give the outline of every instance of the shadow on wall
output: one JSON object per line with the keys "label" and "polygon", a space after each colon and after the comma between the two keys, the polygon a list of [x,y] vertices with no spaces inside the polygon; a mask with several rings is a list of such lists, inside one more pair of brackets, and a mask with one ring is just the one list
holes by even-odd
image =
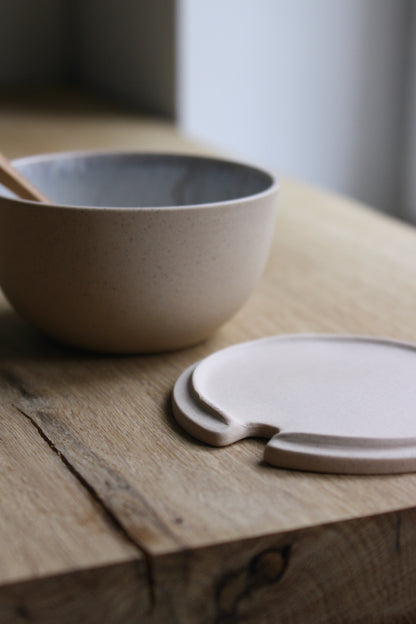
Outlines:
{"label": "shadow on wall", "polygon": [[175,0],[142,0],[138,2],[127,0],[40,0],[33,2],[22,0],[3,0],[0,4],[0,87],[23,86],[63,82],[97,91],[142,111],[173,118],[175,113]]}

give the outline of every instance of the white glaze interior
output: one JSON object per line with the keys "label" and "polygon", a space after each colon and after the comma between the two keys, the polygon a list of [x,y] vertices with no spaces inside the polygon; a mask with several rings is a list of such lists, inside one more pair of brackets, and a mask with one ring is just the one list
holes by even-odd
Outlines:
{"label": "white glaze interior", "polygon": [[[232,200],[257,194],[271,187],[274,181],[268,174],[249,166],[212,159],[174,155],[142,154],[61,154],[16,160],[13,165],[54,202],[60,204],[105,207],[160,207],[202,204]],[[10,196],[6,190],[0,187],[0,194]]]}

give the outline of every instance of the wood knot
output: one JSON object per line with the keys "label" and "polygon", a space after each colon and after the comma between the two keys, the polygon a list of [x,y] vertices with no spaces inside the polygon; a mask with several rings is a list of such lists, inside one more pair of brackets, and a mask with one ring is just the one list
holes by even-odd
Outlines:
{"label": "wood knot", "polygon": [[290,550],[290,546],[286,546],[278,549],[271,549],[261,552],[252,559],[250,563],[250,568],[252,576],[256,579],[256,584],[263,585],[271,584],[279,580],[287,566],[288,559]]}
{"label": "wood knot", "polygon": [[247,583],[247,569],[242,569],[242,570],[229,574],[222,578],[217,590],[217,610],[222,617],[234,613],[239,603],[246,593]]}
{"label": "wood knot", "polygon": [[287,545],[279,548],[272,548],[262,551],[254,556],[247,565],[240,569],[230,572],[221,578],[217,586],[216,591],[217,621],[233,621],[243,600],[254,599],[258,591],[279,581],[287,568],[290,554],[291,546]]}

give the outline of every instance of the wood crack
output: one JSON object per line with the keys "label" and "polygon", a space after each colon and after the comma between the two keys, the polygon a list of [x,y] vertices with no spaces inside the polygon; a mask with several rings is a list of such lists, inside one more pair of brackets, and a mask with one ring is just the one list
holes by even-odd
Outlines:
{"label": "wood crack", "polygon": [[48,446],[59,458],[65,466],[92,498],[94,503],[102,513],[104,518],[110,527],[114,530],[126,541],[139,551],[143,555],[146,568],[146,572],[148,581],[150,610],[153,611],[155,607],[155,582],[152,557],[148,551],[137,541],[123,524],[117,516],[107,505],[96,489],[77,469],[66,456],[54,443],[47,434],[33,417],[15,404],[14,408],[27,419],[35,429],[42,439]]}

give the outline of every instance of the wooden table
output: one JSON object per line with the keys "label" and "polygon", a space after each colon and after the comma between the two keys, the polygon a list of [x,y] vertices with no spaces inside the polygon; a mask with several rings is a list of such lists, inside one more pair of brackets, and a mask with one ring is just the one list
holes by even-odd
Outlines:
{"label": "wooden table", "polygon": [[[128,357],[102,357],[65,350],[49,343],[17,317],[4,300],[0,299],[0,623],[14,623],[211,623],[412,622],[416,620],[416,474],[366,477],[304,473],[270,468],[261,462],[264,440],[247,440],[222,450],[205,446],[188,437],[173,421],[169,402],[172,386],[182,370],[196,360],[227,345],[267,335],[298,332],[357,333],[416,341],[416,233],[412,228],[342,198],[283,179],[274,245],[264,276],[250,300],[236,316],[205,343],[191,349],[164,355]],[[66,104],[17,106],[11,100],[0,107],[1,148],[8,156],[66,148],[122,147],[202,151],[179,136],[170,125],[87,105]]]}

